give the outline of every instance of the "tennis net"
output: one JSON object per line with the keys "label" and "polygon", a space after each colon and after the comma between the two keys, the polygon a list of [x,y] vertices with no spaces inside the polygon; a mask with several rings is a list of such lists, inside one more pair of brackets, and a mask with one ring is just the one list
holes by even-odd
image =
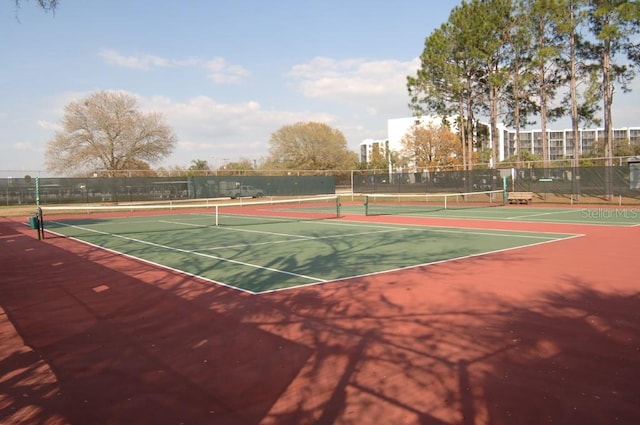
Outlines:
{"label": "tennis net", "polygon": [[299,221],[304,220],[318,220],[340,218],[340,198],[336,195],[314,197],[264,201],[240,202],[216,204],[214,207],[215,225],[227,225],[234,226],[255,224],[287,220]]}
{"label": "tennis net", "polygon": [[314,197],[264,200],[258,201],[202,202],[149,204],[105,205],[88,205],[42,206],[43,214],[43,222],[48,230],[59,231],[64,234],[69,234],[69,229],[99,229],[92,231],[116,234],[155,232],[216,226],[235,226],[252,225],[287,221],[320,220],[340,217],[340,202],[338,197],[334,195]]}
{"label": "tennis net", "polygon": [[366,215],[387,215],[420,214],[443,210],[478,208],[504,205],[504,190],[493,190],[491,191],[485,191],[461,193],[421,194],[369,194],[365,196],[364,206]]}

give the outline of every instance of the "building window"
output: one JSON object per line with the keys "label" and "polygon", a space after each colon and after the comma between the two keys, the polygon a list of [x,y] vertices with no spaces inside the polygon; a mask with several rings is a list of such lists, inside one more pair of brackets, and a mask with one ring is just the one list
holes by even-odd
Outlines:
{"label": "building window", "polygon": [[629,139],[630,143],[635,144],[640,144],[640,129],[630,129],[629,132]]}

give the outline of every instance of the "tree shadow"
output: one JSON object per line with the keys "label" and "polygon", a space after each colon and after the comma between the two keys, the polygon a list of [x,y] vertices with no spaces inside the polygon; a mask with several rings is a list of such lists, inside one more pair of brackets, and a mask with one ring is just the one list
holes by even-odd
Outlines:
{"label": "tree shadow", "polygon": [[[346,424],[377,423],[382,417],[386,423],[435,424],[515,424],[640,423],[640,295],[598,291],[579,278],[571,277],[562,282],[563,292],[541,292],[526,302],[506,300],[476,288],[466,292],[451,288],[448,301],[430,303],[418,310],[394,299],[392,291],[377,291],[364,279],[339,283],[334,287],[308,288],[278,299],[282,319],[269,324],[262,320],[262,328],[298,327],[298,334],[311,334],[314,351],[330,345],[334,352],[325,351],[322,357],[311,356],[305,377],[311,385],[327,376],[327,364],[333,364],[331,357],[344,356],[343,364],[335,370],[334,386],[328,391],[323,406],[306,406],[303,399],[293,408],[273,409],[262,423],[335,423]],[[504,263],[505,259],[499,255],[464,260],[479,264]],[[386,282],[396,291],[409,290],[412,282]],[[461,307],[457,298],[474,300],[469,306]],[[526,261],[516,256],[509,261]],[[421,272],[429,274],[429,266]]]}
{"label": "tree shadow", "polygon": [[[312,352],[308,347],[263,330],[253,323],[246,323],[225,311],[252,299],[235,292],[231,303],[231,290],[195,282],[190,276],[163,271],[84,245],[76,245],[69,251],[71,240],[58,240],[51,244],[35,245],[33,238],[16,238],[0,247],[5,278],[0,288],[0,305],[8,320],[0,322],[2,335],[14,335],[0,351],[0,380],[3,384],[0,423],[48,423],[54,420],[76,424],[137,423],[171,424],[182,423],[214,423],[247,424],[259,422],[298,373]],[[207,293],[206,303],[198,302],[195,294]],[[95,261],[103,257],[114,267],[107,267]],[[24,261],[24,252],[29,252],[29,262]],[[212,305],[225,306],[219,312]]]}
{"label": "tree shadow", "polygon": [[521,309],[513,308],[509,318],[496,323],[497,329],[512,336],[515,342],[514,348],[494,357],[487,363],[490,367],[481,378],[488,415],[488,424],[529,424],[552,423],[571,424],[640,423],[640,294],[615,294],[596,291],[579,282],[575,282],[575,290],[568,292],[546,294],[535,308]]}
{"label": "tree shadow", "polygon": [[[530,264],[536,257],[519,251],[495,254],[294,290],[251,296],[129,260],[66,240],[55,240],[47,244],[23,243],[22,249],[33,249],[33,265],[16,265],[24,253],[3,248],[6,281],[0,286],[0,302],[29,349],[0,348],[0,379],[7,383],[5,397],[11,405],[0,414],[0,421],[31,405],[34,424],[57,418],[74,423],[105,423],[325,424],[528,425],[543,423],[640,423],[639,294],[600,289],[577,277],[558,278],[556,291],[531,289],[529,295],[512,298],[500,293],[502,286],[488,287],[495,281],[507,281],[516,268],[523,274],[523,285],[538,282]],[[28,382],[44,360],[55,374],[54,382]],[[317,259],[327,267],[338,264],[331,254]]]}

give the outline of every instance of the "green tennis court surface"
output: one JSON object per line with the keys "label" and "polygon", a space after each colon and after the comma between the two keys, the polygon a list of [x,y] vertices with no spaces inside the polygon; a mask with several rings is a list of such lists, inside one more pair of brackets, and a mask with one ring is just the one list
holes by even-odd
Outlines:
{"label": "green tennis court surface", "polygon": [[215,227],[211,214],[203,213],[111,218],[85,218],[64,220],[52,217],[47,220],[47,230],[130,256],[252,293],[258,293],[332,281],[483,254],[561,240],[576,235],[435,227],[377,224],[332,219],[326,220],[291,220],[284,217],[247,217],[240,215],[220,217],[221,225]]}
{"label": "green tennis court surface", "polygon": [[[388,202],[369,205],[368,215],[396,215],[449,218],[533,222],[619,226],[635,226],[640,225],[640,206],[613,207],[609,206],[600,207],[596,206],[563,208],[559,207],[537,207],[529,205],[502,205],[496,202],[477,204],[452,200],[446,206],[441,203],[415,202],[408,203],[396,202]],[[358,213],[363,211],[365,207],[342,207],[342,212]]]}

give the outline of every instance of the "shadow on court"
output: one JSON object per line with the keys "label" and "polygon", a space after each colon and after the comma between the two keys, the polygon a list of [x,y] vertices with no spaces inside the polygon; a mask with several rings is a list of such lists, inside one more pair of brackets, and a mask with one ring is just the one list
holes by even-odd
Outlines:
{"label": "shadow on court", "polygon": [[[322,289],[298,295],[282,306],[283,310],[295,309],[295,315],[283,314],[282,323],[296,323],[315,338],[314,347],[319,351],[341,340],[345,351],[311,358],[312,366],[308,365],[308,386],[329,379],[334,383],[321,398],[322,384],[315,395],[326,402],[321,410],[301,398],[295,406],[278,403],[264,423],[334,423],[349,424],[372,423],[445,424],[515,424],[640,423],[640,358],[637,353],[640,342],[640,300],[637,294],[614,294],[591,289],[588,283],[574,278],[561,282],[565,293],[550,291],[525,304],[500,301],[481,291],[459,291],[453,286],[448,295],[436,289],[432,297],[438,301],[423,304],[422,308],[409,308],[412,289],[400,282],[388,282],[399,290],[409,292],[405,297],[379,295],[376,301],[363,301],[371,287],[355,285],[348,290],[336,290],[333,296]],[[343,300],[352,295],[351,302],[339,302],[338,292]],[[461,299],[471,300],[461,309]]]}
{"label": "shadow on court", "polygon": [[[52,418],[75,424],[126,423],[176,424],[181,423],[256,423],[264,416],[297,373],[311,353],[309,348],[217,312],[205,305],[185,299],[189,278],[164,272],[148,272],[149,267],[129,260],[123,261],[126,272],[120,273],[50,244],[35,244],[33,239],[2,223],[2,265],[4,278],[0,290],[0,298],[3,311],[2,334],[11,336],[11,344],[0,349],[0,376],[3,383],[4,402],[0,423],[45,423]],[[97,260],[110,254],[82,245],[85,255]],[[208,301],[225,303],[224,289],[216,288]],[[172,291],[159,287],[163,283],[171,285]],[[18,333],[12,335],[11,324]]]}
{"label": "shadow on court", "polygon": [[640,423],[640,314],[640,301],[633,269],[634,250],[621,249],[634,230],[614,229],[558,243],[283,292],[251,296],[195,280],[64,239],[40,243],[15,223],[0,221],[0,248],[4,278],[0,287],[1,333],[9,343],[0,347],[0,378],[3,403],[1,423],[142,424],[348,424],[495,425],[555,423]]}

